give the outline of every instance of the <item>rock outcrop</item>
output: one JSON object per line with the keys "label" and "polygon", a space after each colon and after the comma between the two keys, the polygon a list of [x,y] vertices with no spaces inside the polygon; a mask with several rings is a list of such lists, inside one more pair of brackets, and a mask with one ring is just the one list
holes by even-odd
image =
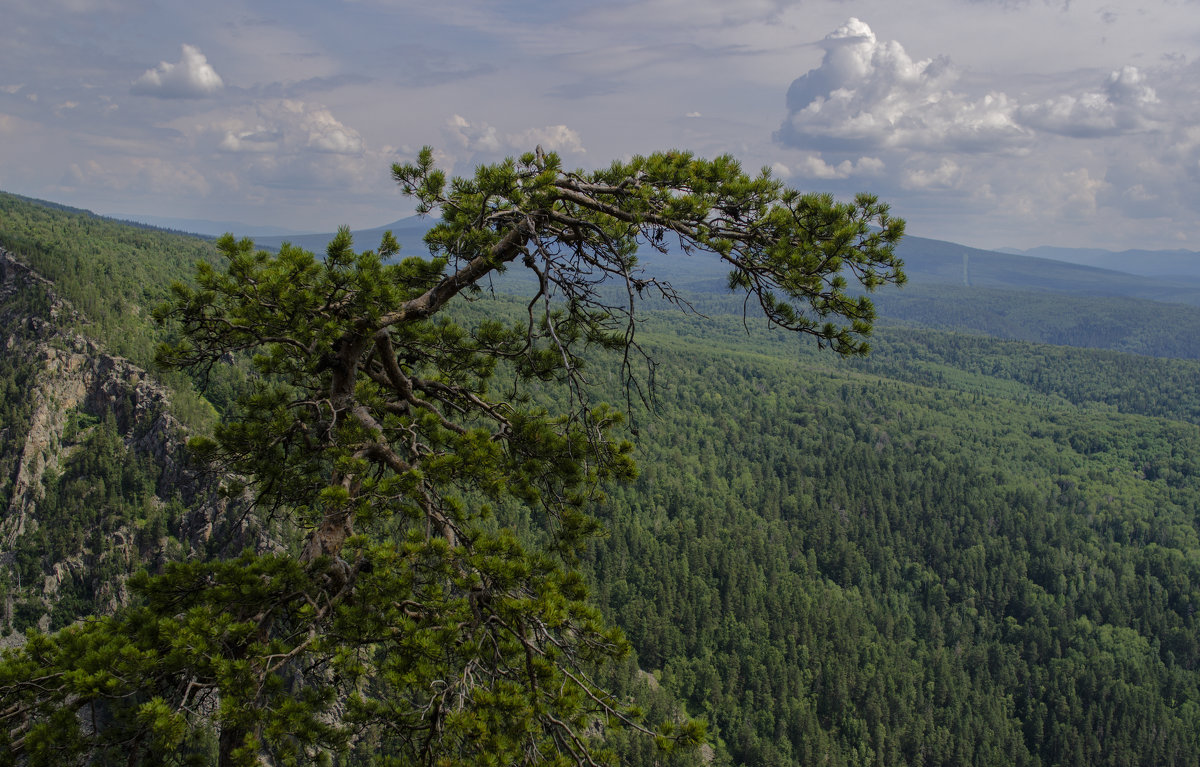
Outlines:
{"label": "rock outcrop", "polygon": [[[29,415],[24,423],[0,424],[0,467],[9,467],[7,505],[0,493],[0,566],[14,570],[15,555],[24,537],[40,524],[38,506],[44,496],[46,478],[67,460],[73,445],[65,436],[72,417],[112,418],[126,448],[134,455],[150,457],[158,472],[156,495],[159,502],[178,501],[186,511],[176,526],[186,555],[203,555],[263,545],[258,531],[244,521],[244,498],[232,503],[220,491],[220,477],[190,463],[185,446],[187,430],[171,413],[170,392],[129,360],[107,354],[97,343],[72,328],[82,321],[69,304],[54,295],[53,286],[8,252],[0,248],[0,341],[5,354],[18,355],[32,366],[27,393]],[[12,625],[13,599],[39,599],[49,607],[63,581],[79,577],[90,552],[80,552],[60,561],[42,562],[42,582],[19,584],[19,575],[5,590],[1,628]],[[116,530],[105,555],[127,560],[117,569],[126,574],[161,557],[134,550],[132,530]],[[109,602],[120,602],[122,589],[120,583],[103,585],[99,591],[109,593]]]}

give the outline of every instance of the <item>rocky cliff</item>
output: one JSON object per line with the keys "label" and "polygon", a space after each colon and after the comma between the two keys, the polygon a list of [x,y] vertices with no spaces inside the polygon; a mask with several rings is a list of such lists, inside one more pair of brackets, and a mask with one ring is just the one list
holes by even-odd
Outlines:
{"label": "rocky cliff", "polygon": [[[123,579],[141,566],[154,567],[169,556],[195,556],[257,544],[258,532],[245,522],[245,501],[230,502],[220,491],[220,478],[190,463],[185,448],[186,430],[171,413],[170,392],[142,370],[125,359],[108,354],[78,329],[84,322],[68,303],[55,296],[52,285],[7,251],[0,250],[0,341],[7,361],[0,368],[0,399],[0,527],[0,589],[4,589],[1,630],[7,634],[32,622],[48,627],[66,585],[72,587],[73,609],[107,610],[124,600]],[[48,513],[47,507],[67,507],[66,503],[49,504],[46,493],[70,493],[59,482],[88,448],[91,434],[102,427],[119,434],[119,460],[137,464],[150,481],[139,489],[125,488],[125,506],[135,495],[141,510],[124,516],[102,507],[96,517],[64,518],[64,512]],[[45,526],[80,525],[87,527],[72,537]],[[90,505],[107,503],[88,492]],[[150,517],[160,523],[150,527],[145,521]],[[63,540],[83,543],[64,547]]]}

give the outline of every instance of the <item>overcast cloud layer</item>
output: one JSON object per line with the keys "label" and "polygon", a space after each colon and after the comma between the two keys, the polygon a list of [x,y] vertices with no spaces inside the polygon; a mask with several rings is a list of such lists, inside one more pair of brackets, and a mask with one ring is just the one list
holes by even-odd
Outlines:
{"label": "overcast cloud layer", "polygon": [[910,222],[909,232],[984,247],[1049,245],[1200,249],[1200,4],[1194,1],[924,0],[912,3],[817,0],[640,0],[629,2],[447,0],[437,5],[396,0],[260,2],[217,0],[188,6],[137,0],[8,0],[0,30],[0,189],[110,213],[228,220],[307,231],[380,225],[412,212],[389,178],[389,167],[429,143],[454,172],[543,145],[576,166],[593,167],[636,153],[678,146],[706,155],[731,152],[750,168],[768,166],[794,186],[846,195],[873,190]]}

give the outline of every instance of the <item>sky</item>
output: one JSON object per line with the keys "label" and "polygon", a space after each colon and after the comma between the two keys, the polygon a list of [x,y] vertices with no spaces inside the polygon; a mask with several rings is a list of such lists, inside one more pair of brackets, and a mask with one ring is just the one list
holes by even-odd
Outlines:
{"label": "sky", "polygon": [[431,144],[441,165],[457,175],[541,145],[573,167],[594,168],[637,154],[676,147],[704,156],[732,153],[750,171],[766,166],[792,187],[849,197],[862,190],[877,194],[908,222],[908,232],[984,248],[1054,246],[1200,250],[1200,0],[725,0],[521,0],[294,0],[171,2],[144,0],[4,0],[0,30],[0,189],[116,215],[205,219],[310,232],[379,226],[413,213],[390,177],[390,166]]}

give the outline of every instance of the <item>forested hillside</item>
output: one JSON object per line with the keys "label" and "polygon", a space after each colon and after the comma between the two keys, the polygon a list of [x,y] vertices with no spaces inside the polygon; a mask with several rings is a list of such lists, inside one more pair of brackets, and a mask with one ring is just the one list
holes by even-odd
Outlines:
{"label": "forested hillside", "polygon": [[1200,359],[1200,307],[1175,303],[1164,303],[1143,298],[1082,296],[1063,293],[916,283],[903,290],[891,291],[879,297],[877,303],[882,316],[931,328],[1008,339],[1087,348],[1107,349],[1151,356]]}
{"label": "forested hillside", "polygon": [[81,210],[48,205],[11,194],[0,193],[0,246],[14,253],[52,284],[57,294],[71,303],[90,327],[90,334],[103,341],[110,352],[128,357],[143,366],[150,365],[157,336],[147,310],[161,300],[172,281],[188,275],[198,260],[215,258],[215,250],[210,242],[198,238],[115,222]]}
{"label": "forested hillside", "polygon": [[[610,538],[598,545],[591,560],[598,596],[634,640],[642,666],[658,670],[666,687],[712,718],[735,764],[1190,764],[1200,753],[1200,646],[1195,611],[1200,602],[1199,480],[1195,458],[1200,442],[1193,412],[1197,364],[1165,361],[1143,369],[1141,358],[893,329],[865,363],[836,364],[762,331],[747,339],[738,319],[707,322],[701,335],[672,317],[654,345],[664,386],[657,415],[642,429],[641,476],[633,486],[612,491]],[[1166,387],[1174,388],[1156,409],[1167,418],[1126,415],[1146,408],[1141,395]],[[1171,384],[1162,367],[1190,374]]]}
{"label": "forested hillside", "polygon": [[[985,337],[992,320],[972,320],[969,299],[940,305],[934,293],[917,293],[942,326],[959,313],[971,335],[884,323],[867,359],[843,361],[740,314],[741,302],[697,296],[703,315],[650,311],[638,335],[658,365],[656,398],[648,405],[632,398],[638,479],[611,487],[599,515],[609,532],[581,553],[593,600],[632,641],[635,661],[613,672],[620,690],[650,696],[655,707],[681,706],[709,721],[716,764],[758,765],[1196,765],[1200,760],[1200,364],[1172,327],[1172,307],[1077,298],[1114,321],[1101,345],[1146,352],[1158,357]],[[128,536],[122,556],[178,556],[189,535],[181,499],[164,492],[162,469],[123,436],[116,419],[85,407],[65,422],[59,466],[45,481],[40,511],[56,522],[40,536],[22,536],[7,562],[16,565],[3,587],[22,607],[10,620],[18,630],[39,620],[42,603],[28,598],[29,584],[63,572],[63,561],[98,563],[116,583],[131,567],[94,553],[116,529]],[[186,276],[188,260],[212,257],[207,243],[129,229],[5,196],[0,241],[52,280],[93,322],[66,319],[138,361],[159,332],[145,319],[171,279]],[[39,374],[38,361],[12,354],[0,357],[1,468],[10,480],[19,461],[8,449],[27,432],[33,405],[21,397]],[[113,602],[120,590],[83,577],[50,610],[53,626]],[[29,348],[19,317],[48,312],[35,291],[5,294],[10,349]],[[626,403],[616,361],[597,356],[586,373],[608,401]],[[209,396],[219,411],[242,379],[236,364],[211,382]],[[507,316],[524,305],[501,295],[481,298],[464,311]],[[1052,314],[1044,296],[1016,291],[995,298],[1045,310],[1020,320],[1031,325]],[[182,377],[172,383],[202,429],[206,407]],[[619,744],[631,763],[654,763],[654,749],[635,739]],[[563,395],[547,387],[547,403]]]}
{"label": "forested hillside", "polygon": [[[128,598],[121,583],[133,571],[171,559],[239,549],[253,540],[239,520],[224,517],[228,501],[217,496],[214,481],[190,463],[183,448],[184,424],[203,430],[211,427],[216,411],[185,376],[157,373],[157,381],[146,374],[156,344],[164,337],[149,315],[172,281],[215,253],[210,243],[190,237],[116,223],[81,211],[0,194],[0,373],[0,615],[0,642],[10,644],[29,627],[59,628],[93,612],[109,611]],[[217,403],[242,379],[240,366],[228,366],[212,378],[208,397]]]}

